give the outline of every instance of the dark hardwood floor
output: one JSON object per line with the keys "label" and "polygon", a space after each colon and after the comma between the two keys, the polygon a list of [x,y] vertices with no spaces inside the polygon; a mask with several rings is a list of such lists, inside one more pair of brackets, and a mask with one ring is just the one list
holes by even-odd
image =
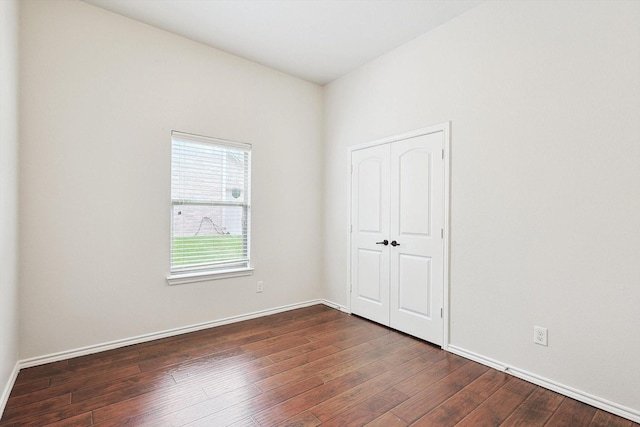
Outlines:
{"label": "dark hardwood floor", "polygon": [[321,305],[306,308],[21,370],[0,422],[0,426],[105,426],[128,425],[168,426],[385,426],[514,426],[633,426],[637,424],[439,349],[427,343]]}

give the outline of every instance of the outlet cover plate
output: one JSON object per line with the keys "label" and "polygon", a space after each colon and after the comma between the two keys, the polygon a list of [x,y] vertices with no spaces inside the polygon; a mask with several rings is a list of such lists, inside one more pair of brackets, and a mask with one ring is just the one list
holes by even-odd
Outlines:
{"label": "outlet cover plate", "polygon": [[547,337],[548,339],[548,332],[547,328],[540,327],[538,326],[534,326],[534,343],[544,346],[548,345]]}

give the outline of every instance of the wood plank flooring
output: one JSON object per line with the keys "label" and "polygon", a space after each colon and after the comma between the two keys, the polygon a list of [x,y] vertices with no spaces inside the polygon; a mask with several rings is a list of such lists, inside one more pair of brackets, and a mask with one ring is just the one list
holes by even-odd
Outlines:
{"label": "wood plank flooring", "polygon": [[429,344],[354,316],[350,316],[322,305],[311,307],[30,368],[20,372],[0,422],[0,426],[235,426],[384,426],[531,426],[639,426],[634,423],[439,349]]}

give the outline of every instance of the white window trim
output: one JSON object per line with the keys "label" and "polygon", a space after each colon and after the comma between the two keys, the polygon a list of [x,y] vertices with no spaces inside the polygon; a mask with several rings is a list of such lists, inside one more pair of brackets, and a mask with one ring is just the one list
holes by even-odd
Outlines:
{"label": "white window trim", "polygon": [[251,266],[250,267],[242,268],[226,270],[213,271],[193,272],[181,274],[168,275],[166,279],[169,285],[178,285],[198,282],[231,278],[252,275],[254,270]]}

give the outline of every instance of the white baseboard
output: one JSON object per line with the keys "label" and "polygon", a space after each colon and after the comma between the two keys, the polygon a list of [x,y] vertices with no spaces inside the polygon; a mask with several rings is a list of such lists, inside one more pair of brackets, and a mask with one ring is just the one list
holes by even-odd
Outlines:
{"label": "white baseboard", "polygon": [[343,312],[349,314],[351,314],[347,307],[322,298],[321,303],[327,306]]}
{"label": "white baseboard", "polygon": [[[22,369],[68,359],[140,343],[197,331],[256,318],[320,304],[324,304],[324,300],[318,299],[278,307],[245,314],[202,323],[158,332],[138,336],[80,348],[27,359],[19,361],[17,365],[18,369]],[[333,305],[326,304],[334,309]]]}
{"label": "white baseboard", "polygon": [[0,397],[0,417],[3,413],[9,398],[9,396],[17,378],[20,369],[19,366],[19,362],[15,363],[14,368]]}
{"label": "white baseboard", "polygon": [[503,363],[453,345],[448,345],[448,351],[455,354],[509,374],[542,387],[590,405],[595,407],[638,423],[640,423],[640,411],[618,404],[562,384],[529,372],[516,367],[509,366]]}

